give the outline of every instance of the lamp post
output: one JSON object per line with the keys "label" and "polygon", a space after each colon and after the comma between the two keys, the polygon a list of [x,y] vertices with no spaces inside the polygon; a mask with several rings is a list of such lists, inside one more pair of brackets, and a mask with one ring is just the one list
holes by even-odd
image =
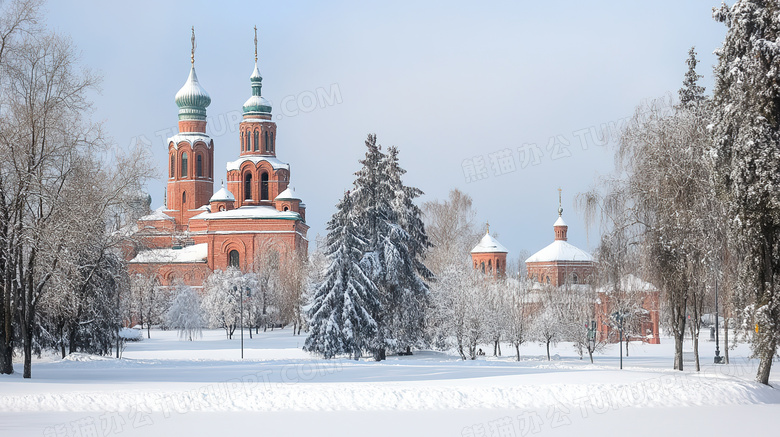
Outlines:
{"label": "lamp post", "polygon": [[715,283],[715,327],[716,347],[715,351],[714,364],[724,364],[724,357],[720,357],[719,344],[719,324],[718,291],[718,283],[716,278]]}
{"label": "lamp post", "polygon": [[241,359],[243,359],[243,297],[241,292],[239,292],[238,287],[234,285],[233,288],[234,293],[238,295],[239,299],[240,309],[240,333],[241,353]]}
{"label": "lamp post", "polygon": [[[233,288],[234,293],[238,294],[240,307],[240,332],[241,354],[241,359],[243,359],[244,355],[243,327],[243,302],[244,298],[243,293],[239,292],[238,287],[234,285]],[[248,287],[246,287],[246,295],[247,297],[251,296],[251,289]]]}
{"label": "lamp post", "polygon": [[618,311],[618,312],[613,313],[612,317],[614,321],[618,324],[619,333],[620,333],[619,339],[620,347],[620,368],[622,371],[623,367],[623,328],[624,316],[623,312]]}

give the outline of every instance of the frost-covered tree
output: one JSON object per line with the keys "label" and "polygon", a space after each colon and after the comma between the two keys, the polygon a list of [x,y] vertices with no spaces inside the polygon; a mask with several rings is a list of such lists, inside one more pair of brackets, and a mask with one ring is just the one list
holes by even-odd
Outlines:
{"label": "frost-covered tree", "polygon": [[[102,134],[100,125],[90,120],[92,105],[88,98],[100,79],[77,63],[76,50],[68,38],[46,31],[41,24],[40,1],[6,1],[0,7],[0,85],[3,97],[0,106],[0,262],[0,373],[13,372],[11,357],[17,347],[24,356],[23,377],[31,377],[32,355],[35,349],[45,343],[43,302],[60,289],[61,282],[55,287],[55,277],[61,274],[70,278],[75,288],[86,284],[87,289],[81,296],[103,297],[112,290],[109,276],[100,279],[108,282],[95,283],[96,274],[101,270],[93,255],[81,252],[85,232],[100,235],[102,242],[96,246],[108,253],[117,248],[122,236],[112,224],[114,213],[119,215],[130,192],[137,193],[144,175],[136,170],[148,161],[142,158],[136,162],[115,152],[115,159],[107,159],[109,143]],[[115,332],[118,314],[102,310],[92,326],[102,324],[106,332]],[[104,353],[107,342],[103,338],[85,341],[85,347]],[[87,299],[86,303],[109,308],[98,300]]]}
{"label": "frost-covered tree", "polygon": [[520,361],[520,346],[530,340],[532,333],[533,317],[535,313],[532,297],[530,291],[530,283],[526,281],[518,281],[510,280],[507,288],[509,295],[507,305],[508,305],[506,317],[506,340],[510,342],[515,348],[517,362]]}
{"label": "frost-covered tree", "polygon": [[534,340],[546,346],[547,359],[551,361],[550,345],[555,346],[560,341],[564,341],[567,327],[564,326],[565,316],[564,305],[566,301],[561,298],[561,293],[558,293],[557,287],[552,287],[544,284],[541,289],[536,292],[537,305],[537,310],[533,318],[533,322],[531,326],[531,335]]}
{"label": "frost-covered tree", "polygon": [[240,326],[242,305],[245,313],[244,318],[245,324],[248,319],[250,305],[244,305],[255,294],[258,287],[257,278],[254,273],[243,273],[238,269],[232,267],[224,271],[216,270],[208,277],[204,284],[205,295],[201,304],[208,325],[213,328],[218,327],[225,330],[227,339],[231,339],[235,329]]}
{"label": "frost-covered tree", "polygon": [[780,48],[777,43],[780,33],[780,12],[777,2],[762,0],[739,0],[730,7],[725,4],[714,11],[714,18],[727,26],[727,33],[722,46],[717,51],[718,63],[715,69],[714,115],[713,122],[714,147],[712,151],[717,167],[718,179],[731,216],[730,237],[740,254],[738,269],[740,276],[735,293],[739,305],[746,310],[750,326],[757,326],[752,341],[754,355],[760,360],[757,376],[759,382],[768,384],[772,365],[780,338],[780,193],[777,189],[780,183],[780,89],[778,85],[780,66]]}
{"label": "frost-covered tree", "polygon": [[367,151],[364,159],[360,161],[363,166],[356,174],[352,199],[357,225],[365,232],[366,244],[362,261],[364,268],[379,290],[380,304],[378,312],[373,316],[379,327],[374,350],[376,360],[384,359],[388,348],[395,349],[422,344],[424,314],[429,287],[424,280],[433,276],[422,262],[425,250],[429,245],[425,231],[421,212],[413,201],[423,193],[415,188],[406,186],[401,182],[404,171],[398,164],[398,149],[390,148],[387,154],[382,153],[374,135],[369,135],[366,144]]}
{"label": "frost-covered tree", "polygon": [[169,309],[165,315],[165,323],[170,328],[177,329],[181,339],[185,339],[191,341],[195,338],[200,338],[202,332],[201,330],[205,323],[202,313],[200,299],[197,293],[192,287],[180,283],[175,285],[174,290],[174,297]]}
{"label": "frost-covered tree", "polygon": [[137,273],[130,278],[130,293],[134,310],[134,314],[142,328],[146,327],[147,331],[147,338],[150,338],[151,325],[161,324],[170,303],[170,294],[167,288],[160,286],[156,274],[152,273],[149,274]]}
{"label": "frost-covered tree", "polygon": [[487,302],[489,279],[482,274],[473,270],[467,262],[462,264],[452,264],[439,275],[437,281],[432,285],[431,296],[432,306],[428,318],[428,328],[432,331],[430,335],[434,344],[442,348],[455,347],[462,359],[476,359],[478,346],[480,342],[492,340],[488,335],[488,326],[489,310]]}
{"label": "frost-covered tree", "polygon": [[356,359],[360,358],[364,352],[374,352],[379,327],[374,318],[380,307],[379,291],[369,276],[363,269],[361,262],[366,242],[364,235],[356,219],[351,197],[348,191],[337,206],[337,210],[328,223],[328,230],[326,254],[329,262],[322,282],[317,285],[307,312],[310,330],[305,342],[304,350],[320,354],[327,358],[331,358],[339,354],[347,354]]}
{"label": "frost-covered tree", "polygon": [[448,199],[442,201],[438,200],[425,202],[422,207],[426,231],[429,237],[431,245],[425,256],[426,263],[437,276],[452,264],[468,264],[470,260],[470,252],[483,236],[476,226],[476,211],[473,207],[473,201],[471,197],[457,189],[449,191]]}

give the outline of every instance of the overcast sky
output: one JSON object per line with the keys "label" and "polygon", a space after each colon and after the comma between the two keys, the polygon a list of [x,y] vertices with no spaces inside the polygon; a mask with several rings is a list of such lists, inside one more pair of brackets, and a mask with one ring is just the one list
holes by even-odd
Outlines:
{"label": "overcast sky", "polygon": [[[237,117],[250,93],[249,79],[253,66],[253,25],[259,28],[260,69],[264,78],[263,95],[272,101],[278,129],[277,157],[291,164],[291,183],[307,205],[310,242],[325,231],[325,225],[342,193],[351,186],[367,133],[376,133],[382,146],[398,145],[406,183],[424,190],[423,200],[444,199],[450,189],[459,188],[473,197],[480,222],[488,221],[514,259],[523,251],[534,252],[552,242],[559,186],[563,189],[564,217],[569,225],[569,242],[592,252],[598,240],[595,228],[587,238],[582,214],[573,207],[573,197],[612,169],[612,154],[594,135],[630,116],[639,102],[676,92],[682,81],[688,49],[696,45],[707,92],[711,92],[714,54],[725,34],[725,27],[710,18],[714,0],[519,2],[393,2],[381,7],[365,2],[232,2],[135,0],[131,2],[77,1],[48,3],[47,24],[59,32],[70,35],[82,54],[82,62],[103,75],[102,93],[94,97],[96,114],[119,147],[126,148],[136,141],[149,141],[161,175],[168,155],[164,138],[175,133],[178,112],[173,97],[188,77],[190,54],[190,26],[195,25],[197,39],[196,68],[201,85],[210,93],[209,132],[215,140],[215,192],[225,176],[225,163],[239,155]],[[163,180],[148,185],[155,208],[163,203]]]}

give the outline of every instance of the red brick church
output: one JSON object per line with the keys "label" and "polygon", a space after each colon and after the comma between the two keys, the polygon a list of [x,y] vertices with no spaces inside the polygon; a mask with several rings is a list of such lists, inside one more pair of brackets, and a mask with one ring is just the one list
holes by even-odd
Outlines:
{"label": "red brick church", "polygon": [[[592,287],[592,277],[596,270],[598,264],[591,255],[568,242],[568,225],[563,221],[560,194],[559,189],[559,202],[558,217],[553,225],[554,241],[525,260],[527,278],[536,288],[546,285],[554,287]],[[597,298],[594,304],[599,338],[611,342],[616,342],[617,338],[609,320],[611,289],[618,288],[633,295],[643,313],[637,323],[640,338],[631,338],[653,344],[660,344],[659,319],[659,305],[660,293],[654,286],[628,274],[618,285],[599,287],[596,291]],[[488,227],[487,233],[471,252],[473,268],[493,277],[505,276],[506,261],[508,250],[491,235]]]}
{"label": "red brick church", "polygon": [[272,120],[272,105],[262,94],[262,77],[257,66],[257,41],[255,37],[255,65],[250,77],[251,95],[243,106],[243,119],[240,124],[237,159],[227,163],[227,184],[214,193],[214,142],[206,132],[206,110],[212,99],[199,82],[194,65],[194,32],[190,75],[175,97],[178,113],[179,133],[168,139],[168,159],[166,166],[168,177],[165,205],[138,220],[136,238],[141,244],[132,251],[129,266],[131,273],[156,275],[162,285],[169,285],[177,280],[198,287],[212,271],[235,266],[244,271],[254,271],[273,253],[283,258],[297,252],[306,254],[308,247],[305,206],[290,186],[290,165],[277,158],[277,125]]}

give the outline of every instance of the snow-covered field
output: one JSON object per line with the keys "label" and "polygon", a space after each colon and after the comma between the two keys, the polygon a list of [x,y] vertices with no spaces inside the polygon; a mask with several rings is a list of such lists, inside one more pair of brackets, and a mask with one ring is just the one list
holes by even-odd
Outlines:
{"label": "snow-covered field", "polygon": [[[756,362],[746,358],[750,350],[744,345],[731,352],[732,364],[723,367],[711,364],[715,343],[702,341],[702,373],[670,371],[673,343],[666,338],[661,345],[633,344],[622,371],[618,369],[618,346],[612,346],[604,355],[597,355],[595,365],[578,358],[569,344],[558,344],[552,363],[545,360],[543,347],[532,344],[521,347],[521,362],[515,361],[514,350],[504,345],[505,357],[463,362],[453,354],[426,351],[377,363],[372,361],[320,360],[300,350],[304,338],[291,335],[290,329],[245,336],[245,358],[241,361],[238,336],[226,341],[223,330],[206,331],[200,341],[179,341],[176,332],[152,331],[152,338],[128,345],[121,360],[76,354],[63,359],[48,356],[34,362],[32,380],[23,380],[20,373],[0,377],[0,436],[45,436],[178,435],[207,436],[241,433],[256,435],[352,435],[393,436],[440,435],[444,436],[607,435],[749,435],[752,431],[773,434],[780,426],[780,390],[753,383]],[[773,384],[780,384],[776,367],[772,375]]]}

